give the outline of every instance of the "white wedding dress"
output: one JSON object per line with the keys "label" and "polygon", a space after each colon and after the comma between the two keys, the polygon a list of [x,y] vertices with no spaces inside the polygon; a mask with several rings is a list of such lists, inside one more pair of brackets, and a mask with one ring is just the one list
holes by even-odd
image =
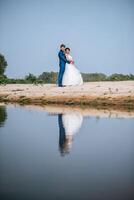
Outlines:
{"label": "white wedding dress", "polygon": [[78,113],[74,111],[75,112],[64,113],[62,116],[62,121],[65,132],[65,137],[66,139],[64,143],[64,147],[63,149],[64,153],[69,153],[72,147],[73,139],[74,139],[74,135],[79,132],[79,130],[81,127],[83,120],[83,115],[82,117],[81,113],[78,112]]}
{"label": "white wedding dress", "polygon": [[[74,64],[70,64],[66,63],[65,70],[64,75],[63,73],[62,85],[65,86],[81,85],[83,84],[83,80],[80,72],[75,66]],[[70,54],[66,54],[66,59],[69,61],[73,61],[73,59],[71,55]]]}
{"label": "white wedding dress", "polygon": [[70,136],[68,135],[72,136],[76,134],[79,130],[82,124],[83,118],[83,116],[79,113],[75,113],[74,111],[73,113],[63,114],[62,118],[63,122],[63,125],[65,129],[66,136]]}

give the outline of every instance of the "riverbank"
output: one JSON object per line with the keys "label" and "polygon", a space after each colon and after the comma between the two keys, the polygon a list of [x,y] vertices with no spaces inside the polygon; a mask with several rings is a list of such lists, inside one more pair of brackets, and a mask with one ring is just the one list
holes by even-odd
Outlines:
{"label": "riverbank", "polygon": [[134,81],[117,81],[115,82],[89,82],[85,83],[81,86],[58,87],[54,84],[45,84],[41,85],[41,84],[36,85],[30,84],[14,84],[0,85],[0,102],[9,102],[14,103],[12,102],[23,104],[34,104],[43,105],[54,104],[79,105],[83,106],[86,105],[95,107],[100,106],[102,107],[109,106],[121,108],[125,107],[129,108],[134,109]]}
{"label": "riverbank", "polygon": [[54,115],[63,114],[67,114],[71,115],[75,114],[79,114],[84,117],[96,117],[97,119],[102,118],[134,118],[134,110],[129,110],[129,111],[122,109],[123,110],[108,108],[100,108],[98,109],[86,106],[84,107],[77,106],[59,105],[54,105],[56,104],[50,105],[21,105],[17,103],[11,104],[13,103],[0,103],[0,107],[5,106],[7,106],[11,108],[24,108],[30,110],[28,111],[33,111],[33,110],[46,112],[53,116]]}

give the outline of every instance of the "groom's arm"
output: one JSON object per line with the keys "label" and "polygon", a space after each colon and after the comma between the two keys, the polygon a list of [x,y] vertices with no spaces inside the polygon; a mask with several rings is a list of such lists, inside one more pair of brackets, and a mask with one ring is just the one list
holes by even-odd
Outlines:
{"label": "groom's arm", "polygon": [[59,54],[59,58],[63,60],[65,62],[69,64],[70,64],[70,61],[67,60],[64,55],[60,52]]}

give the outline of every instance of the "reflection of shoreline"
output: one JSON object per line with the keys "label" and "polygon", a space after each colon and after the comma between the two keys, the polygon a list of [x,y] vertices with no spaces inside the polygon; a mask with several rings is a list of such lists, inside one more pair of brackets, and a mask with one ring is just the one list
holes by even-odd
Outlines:
{"label": "reflection of shoreline", "polygon": [[80,129],[82,124],[83,118],[81,114],[77,112],[77,113],[71,112],[73,113],[59,114],[58,115],[59,134],[59,150],[62,156],[64,156],[66,154],[70,153],[71,150],[74,137],[75,134],[79,132],[79,128]]}
{"label": "reflection of shoreline", "polygon": [[[97,109],[89,107],[71,106],[49,105],[42,106],[36,105],[29,105],[11,104],[9,102],[8,106],[19,107],[25,107],[27,109],[31,109],[29,110],[36,109],[41,111],[45,111],[51,114],[68,113],[73,112],[78,112],[84,117],[88,117],[88,116],[100,118],[134,118],[134,111],[132,110],[128,110],[130,111],[124,110],[108,109]],[[4,103],[0,103],[0,105],[5,105]]]}

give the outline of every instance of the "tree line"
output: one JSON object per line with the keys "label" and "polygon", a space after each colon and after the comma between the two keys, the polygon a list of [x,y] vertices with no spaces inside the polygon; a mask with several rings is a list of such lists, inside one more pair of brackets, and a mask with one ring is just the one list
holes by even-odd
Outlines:
{"label": "tree line", "polygon": [[[37,76],[33,75],[35,74],[29,73],[28,75],[21,79],[8,78],[5,74],[5,71],[8,64],[7,63],[7,62],[2,54],[0,54],[0,84],[10,84],[14,83],[25,84],[32,83],[36,84],[53,83],[57,83],[58,76],[58,72],[52,72],[54,71],[48,72],[43,72],[41,75]],[[134,74],[129,74],[127,75],[115,73],[111,75],[107,75],[103,73],[82,73],[82,75],[84,82],[102,81],[119,81],[130,80],[134,80]]]}

